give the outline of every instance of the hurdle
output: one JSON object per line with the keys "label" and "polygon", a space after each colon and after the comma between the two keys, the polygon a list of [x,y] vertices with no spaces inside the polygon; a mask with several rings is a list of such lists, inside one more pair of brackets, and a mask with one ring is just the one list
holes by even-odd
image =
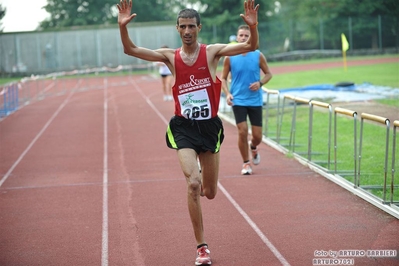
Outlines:
{"label": "hurdle", "polygon": [[395,185],[394,181],[395,171],[395,164],[396,146],[396,131],[398,127],[399,129],[399,120],[395,120],[393,123],[393,137],[392,154],[392,158],[391,181],[391,192],[390,203],[392,204],[399,203],[399,201],[394,201],[394,189]]}
{"label": "hurdle", "polygon": [[[276,132],[275,139],[277,139],[277,137],[280,125],[279,122],[281,121],[279,120],[280,114],[280,102],[279,91],[277,90],[271,90],[266,88],[262,88],[263,92],[265,92],[267,97],[266,98],[266,104],[264,108],[265,110],[264,122],[263,131],[263,135],[271,139],[269,127],[269,119],[271,118],[270,109],[273,107],[276,111]],[[277,102],[275,105],[271,106],[270,101],[270,95],[274,95],[277,96]]]}
{"label": "hurdle", "polygon": [[285,94],[283,100],[282,109],[280,119],[280,125],[278,132],[277,139],[277,143],[281,144],[280,143],[281,137],[281,133],[283,120],[285,105],[286,100],[290,100],[293,101],[293,110],[291,122],[290,136],[289,137],[288,149],[295,153],[295,143],[296,123],[296,113],[297,105],[301,103],[304,104],[309,104],[310,100],[308,99],[297,97],[291,95]]}
{"label": "hurdle", "polygon": [[[314,106],[318,106],[319,107],[328,109],[329,120],[328,123],[328,129],[327,150],[327,169],[330,169],[331,155],[330,156],[331,150],[331,136],[332,114],[332,108],[331,104],[318,101],[312,99],[309,103],[310,108],[309,113],[309,124],[308,145],[308,160],[312,162],[312,152],[313,130],[313,116]],[[319,161],[315,163],[319,164]]]}
{"label": "hurdle", "polygon": [[364,120],[367,120],[382,124],[385,124],[386,128],[385,150],[384,171],[383,191],[382,202],[384,204],[388,203],[386,200],[387,177],[388,160],[389,142],[390,121],[387,118],[379,116],[366,113],[362,113],[361,116],[360,140],[359,147],[359,154],[358,171],[358,175],[357,173],[359,187],[372,189],[373,188],[380,188],[380,186],[360,186],[361,168],[362,151],[363,143],[363,134]]}
{"label": "hurdle", "polygon": [[0,118],[4,117],[10,114],[18,109],[19,105],[19,100],[18,85],[17,83],[13,83],[9,85],[6,85],[0,92],[0,97],[2,94],[2,101],[0,101]]}
{"label": "hurdle", "polygon": [[[337,167],[338,162],[337,161],[337,151],[338,147],[337,142],[338,137],[337,134],[337,124],[338,124],[337,120],[338,114],[349,116],[353,117],[354,125],[354,150],[353,148],[354,154],[354,166],[353,171],[354,177],[353,184],[355,188],[360,184],[358,184],[357,175],[357,112],[350,110],[338,107],[337,106],[334,110],[334,174],[336,175],[338,174]],[[342,171],[344,172],[340,172],[340,175],[345,174],[346,171]]]}

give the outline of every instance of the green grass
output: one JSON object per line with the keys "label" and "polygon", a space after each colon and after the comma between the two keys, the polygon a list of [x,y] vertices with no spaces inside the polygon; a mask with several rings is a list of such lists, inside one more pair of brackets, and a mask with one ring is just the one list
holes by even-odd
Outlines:
{"label": "green grass", "polygon": [[13,82],[16,82],[20,80],[20,78],[0,78],[0,86],[3,85]]}
{"label": "green grass", "polygon": [[[292,61],[272,62],[267,63],[271,66],[285,66],[296,65],[311,64],[315,63],[332,62],[343,62],[343,61],[342,57],[336,57],[332,58],[324,58],[305,60]],[[373,59],[386,58],[398,57],[398,55],[395,55],[389,54],[387,55],[367,56],[348,56],[347,59],[348,62],[355,60]]]}
{"label": "green grass", "polygon": [[391,106],[399,108],[399,97],[396,97],[392,98],[382,99],[376,100],[376,101],[382,104]]}
{"label": "green grass", "polygon": [[[318,84],[335,84],[343,81],[354,82],[355,84],[370,83],[374,85],[387,86],[394,88],[399,88],[399,63],[386,63],[382,64],[359,66],[354,66],[348,67],[346,72],[343,67],[323,69],[299,72],[280,74],[275,74],[270,82],[266,86],[270,89],[276,89],[278,90],[286,88],[292,88]],[[270,70],[273,70],[272,65]]]}

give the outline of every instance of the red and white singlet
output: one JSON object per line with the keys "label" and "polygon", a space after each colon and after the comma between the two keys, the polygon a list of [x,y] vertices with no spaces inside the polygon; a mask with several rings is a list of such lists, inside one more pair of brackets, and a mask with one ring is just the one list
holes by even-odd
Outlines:
{"label": "red and white singlet", "polygon": [[209,119],[217,116],[219,106],[221,90],[221,80],[216,76],[216,82],[213,81],[209,71],[206,55],[206,44],[201,44],[198,57],[195,63],[191,66],[186,65],[183,61],[180,55],[181,48],[175,50],[175,83],[173,87],[173,96],[175,100],[175,115],[188,119],[203,120]]}

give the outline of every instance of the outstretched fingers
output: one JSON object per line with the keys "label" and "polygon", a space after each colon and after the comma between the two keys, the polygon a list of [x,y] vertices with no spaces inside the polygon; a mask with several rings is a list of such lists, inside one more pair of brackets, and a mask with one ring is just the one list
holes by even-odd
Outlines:
{"label": "outstretched fingers", "polygon": [[258,3],[255,7],[255,0],[249,0],[244,2],[244,7],[245,13],[251,14],[249,13],[254,13],[258,12],[259,6],[259,5]]}
{"label": "outstretched fingers", "polygon": [[132,2],[133,1],[129,0],[129,2],[126,0],[120,0],[120,2],[121,3],[117,4],[117,6],[119,10],[120,11],[128,9],[130,10],[132,7]]}
{"label": "outstretched fingers", "polygon": [[249,0],[244,2],[244,10],[247,11],[247,10],[250,11],[258,11],[259,7],[259,5],[258,3],[255,7],[255,0]]}
{"label": "outstretched fingers", "polygon": [[259,5],[258,3],[255,7],[255,1],[253,0],[248,0],[244,2],[244,14],[239,14],[248,25],[253,25],[257,23],[257,14],[259,9]]}
{"label": "outstretched fingers", "polygon": [[119,11],[118,16],[118,24],[121,26],[126,26],[132,19],[136,17],[137,14],[135,13],[131,14],[132,4],[132,0],[124,0],[120,0],[120,3],[118,4],[117,5]]}

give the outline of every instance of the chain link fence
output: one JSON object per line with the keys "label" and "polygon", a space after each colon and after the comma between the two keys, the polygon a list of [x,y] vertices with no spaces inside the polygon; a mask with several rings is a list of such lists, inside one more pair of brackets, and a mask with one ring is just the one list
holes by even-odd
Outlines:
{"label": "chain link fence", "polygon": [[[148,63],[144,61],[124,54],[117,25],[110,27],[91,29],[72,29],[63,31],[41,32],[5,33],[0,35],[0,70],[1,74],[31,75],[98,67],[115,67],[121,65],[133,65],[137,68],[146,68]],[[394,53],[399,53],[399,17],[377,16],[375,17],[337,18],[326,21],[307,18],[297,20],[289,19],[282,21],[260,22],[258,27],[260,35],[260,49],[267,57],[269,61],[301,59],[315,57],[332,57],[341,56],[341,33],[345,33],[350,45],[348,56],[355,55]],[[137,45],[153,49],[166,45],[173,48],[179,47],[181,43],[174,21],[158,23],[135,23],[129,27],[130,36]],[[229,36],[236,33],[238,25],[226,24],[219,26],[206,24],[206,19],[199,35],[199,41],[203,43],[229,43]]]}

